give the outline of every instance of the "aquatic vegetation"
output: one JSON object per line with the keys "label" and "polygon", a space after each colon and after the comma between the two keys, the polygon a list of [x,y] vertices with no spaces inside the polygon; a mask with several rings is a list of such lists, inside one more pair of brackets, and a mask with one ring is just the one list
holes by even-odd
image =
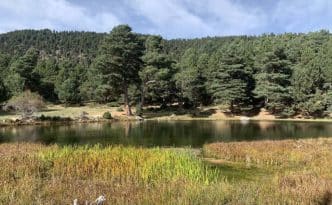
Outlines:
{"label": "aquatic vegetation", "polygon": [[106,146],[47,146],[36,144],[0,144],[0,204],[71,204],[75,198],[80,202],[93,201],[99,196],[103,195],[107,198],[106,204],[329,204],[332,200],[332,183],[331,162],[332,139],[318,139],[314,140],[300,140],[223,143],[205,145],[201,156],[189,149],[136,148],[132,147]]}
{"label": "aquatic vegetation", "polygon": [[255,183],[243,192],[248,196],[254,191],[255,187],[259,193],[257,198],[264,196],[266,200],[270,194],[275,196],[273,203],[280,204],[332,204],[332,139],[328,138],[321,138],[319,139],[291,140],[275,141],[240,142],[232,143],[215,143],[203,146],[204,157],[209,157],[224,164],[232,162],[238,166],[247,167],[254,167],[261,170],[268,170],[265,175],[255,179]]}
{"label": "aquatic vegetation", "polygon": [[92,200],[102,193],[106,195],[109,203],[114,204],[159,204],[172,203],[189,204],[194,201],[206,201],[208,196],[201,196],[195,200],[196,195],[214,184],[226,184],[225,180],[217,169],[212,168],[202,160],[197,158],[189,150],[166,150],[157,148],[152,149],[116,147],[86,146],[70,147],[46,146],[31,144],[1,144],[0,149],[1,156],[0,161],[2,165],[0,177],[0,204],[28,204],[34,202],[38,204],[66,204],[77,198],[81,200]]}

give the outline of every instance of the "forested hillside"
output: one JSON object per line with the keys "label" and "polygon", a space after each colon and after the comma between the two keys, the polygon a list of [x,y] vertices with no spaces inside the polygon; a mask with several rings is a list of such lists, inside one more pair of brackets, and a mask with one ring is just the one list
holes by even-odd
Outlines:
{"label": "forested hillside", "polygon": [[222,105],[234,113],[246,113],[264,107],[273,114],[286,117],[299,114],[305,116],[323,116],[332,111],[332,35],[327,31],[314,32],[306,34],[288,34],[276,35],[272,34],[253,37],[244,36],[234,37],[210,37],[199,39],[186,39],[166,40],[159,36],[135,34],[128,26],[120,25],[107,34],[87,32],[55,32],[48,30],[26,30],[0,34],[0,100],[4,101],[26,90],[37,92],[47,100],[55,103],[78,104],[88,101],[107,103],[116,101],[125,104],[128,116],[130,113],[130,105],[137,105],[139,111],[145,105],[159,105],[163,108],[175,103],[187,108],[197,108],[212,104]]}

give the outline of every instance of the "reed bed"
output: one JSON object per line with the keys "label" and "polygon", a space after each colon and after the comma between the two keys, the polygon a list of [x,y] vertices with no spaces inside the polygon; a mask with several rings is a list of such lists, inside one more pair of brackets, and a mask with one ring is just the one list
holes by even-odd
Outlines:
{"label": "reed bed", "polygon": [[213,203],[224,200],[225,195],[213,196],[201,194],[213,186],[227,188],[223,184],[227,185],[226,180],[221,176],[220,171],[207,165],[203,160],[197,158],[188,150],[181,151],[173,150],[114,147],[87,146],[69,147],[46,146],[31,144],[0,144],[1,163],[0,178],[0,204],[71,204],[72,200],[77,198],[83,202],[87,200],[91,201],[102,194],[106,195],[108,204],[199,204],[205,202]]}
{"label": "reed bed", "polygon": [[[92,201],[103,193],[107,199],[106,204],[225,204],[332,204],[331,162],[332,140],[324,139],[316,140],[280,141],[268,141],[244,143],[218,143],[203,146],[202,159],[188,149],[175,150],[171,149],[148,148],[85,146],[70,147],[48,146],[36,144],[0,144],[0,204],[18,205],[33,204],[72,204],[74,199],[79,199],[80,204],[85,204],[85,200]],[[214,163],[207,163],[207,157],[213,158]]]}
{"label": "reed bed", "polygon": [[273,196],[276,198],[270,203],[281,204],[332,204],[332,139],[328,138],[320,138],[318,139],[292,140],[274,141],[241,142],[229,143],[215,143],[204,146],[203,151],[205,157],[217,159],[222,163],[233,163],[238,166],[247,167],[254,167],[257,169],[268,170],[266,175],[256,179],[255,183],[250,185],[249,191],[244,191],[248,197],[256,187],[256,192],[259,193],[256,198],[265,197],[266,199]]}

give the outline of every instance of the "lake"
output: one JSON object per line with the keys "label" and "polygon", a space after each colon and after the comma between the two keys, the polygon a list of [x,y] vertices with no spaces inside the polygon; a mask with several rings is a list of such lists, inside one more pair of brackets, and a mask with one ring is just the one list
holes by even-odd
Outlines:
{"label": "lake", "polygon": [[307,138],[328,137],[332,136],[332,123],[324,122],[283,122],[261,121],[242,122],[240,121],[144,121],[142,122],[123,122],[87,124],[60,125],[46,126],[30,126],[4,127],[0,128],[0,143],[11,142],[37,142],[47,144],[71,145],[80,144],[92,144],[133,146],[152,147],[156,146],[165,147],[202,147],[202,144],[221,141],[227,142],[234,141],[247,141],[271,139],[271,140],[292,139]]}

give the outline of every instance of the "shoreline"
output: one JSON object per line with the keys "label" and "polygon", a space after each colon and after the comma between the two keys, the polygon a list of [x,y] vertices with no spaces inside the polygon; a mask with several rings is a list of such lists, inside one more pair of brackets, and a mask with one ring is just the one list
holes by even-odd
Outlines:
{"label": "shoreline", "polygon": [[240,121],[244,122],[249,121],[247,122],[254,121],[268,121],[272,122],[277,121],[275,122],[285,121],[285,122],[289,121],[300,122],[332,122],[332,119],[326,118],[319,118],[315,119],[315,118],[304,119],[292,118],[288,118],[266,119],[262,118],[260,119],[256,118],[252,118],[248,117],[248,119],[242,119],[235,117],[237,118],[232,117],[228,118],[207,118],[201,117],[203,118],[197,117],[183,117],[185,118],[179,117],[156,117],[154,118],[144,118],[144,120],[149,121]]}
{"label": "shoreline", "polygon": [[[35,114],[31,119],[21,120],[19,115],[11,113],[1,113],[0,118],[0,127],[7,126],[38,125],[74,124],[79,123],[102,123],[107,122],[130,121],[209,121],[237,121],[245,123],[264,121],[269,122],[332,122],[332,116],[324,118],[306,118],[302,117],[286,118],[277,118],[276,116],[269,113],[263,109],[258,113],[250,117],[241,115],[233,115],[223,110],[212,107],[207,107],[197,114],[193,113],[189,110],[185,110],[185,113],[178,114],[176,110],[170,111],[155,112],[146,110],[143,115],[143,118],[134,115],[129,117],[125,115],[124,111],[118,107],[109,107],[105,105],[88,105],[77,107],[67,107],[60,105],[50,105],[44,110]],[[105,119],[102,117],[105,112],[110,112],[112,116],[112,119]],[[38,119],[43,115],[45,119]]]}
{"label": "shoreline", "polygon": [[13,120],[10,122],[3,122],[7,120],[0,121],[0,127],[7,127],[30,126],[35,126],[40,125],[44,126],[61,125],[84,124],[103,123],[126,122],[149,121],[175,122],[178,121],[235,121],[244,123],[257,122],[282,122],[315,123],[332,123],[332,119],[325,118],[316,119],[310,118],[312,119],[294,119],[290,118],[272,119],[255,119],[249,118],[245,119],[235,118],[207,118],[183,117],[165,117],[143,118],[143,120],[132,118],[110,119],[112,120],[100,119],[93,119],[79,120],[75,119],[60,121],[36,121],[32,120],[24,121],[18,120]]}

